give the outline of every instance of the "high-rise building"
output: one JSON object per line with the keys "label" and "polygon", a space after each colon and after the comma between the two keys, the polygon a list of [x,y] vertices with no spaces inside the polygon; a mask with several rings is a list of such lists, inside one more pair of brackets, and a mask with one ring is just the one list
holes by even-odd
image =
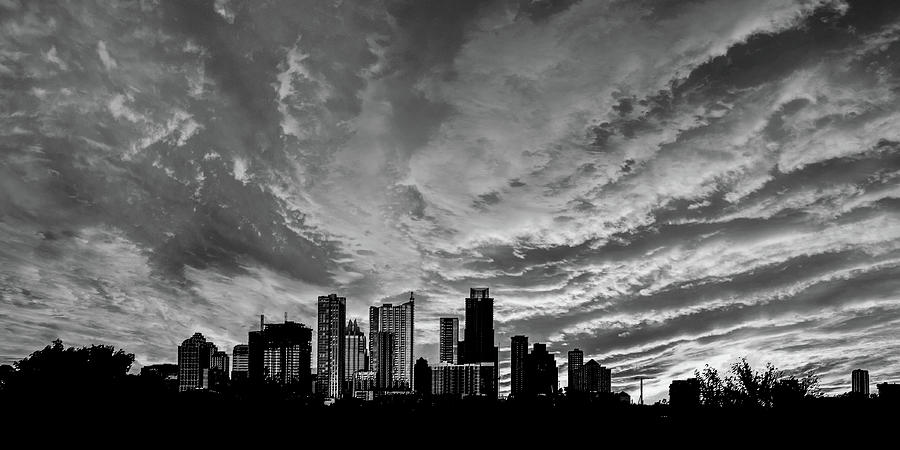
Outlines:
{"label": "high-rise building", "polygon": [[373,340],[379,332],[386,332],[393,334],[394,348],[392,352],[393,360],[391,364],[393,370],[392,379],[392,389],[403,390],[408,390],[413,387],[414,371],[414,322],[415,300],[412,291],[408,302],[395,306],[388,304],[370,307],[369,343],[370,365],[377,371],[383,364],[378,360],[379,356],[375,351],[376,344]]}
{"label": "high-rise building", "polygon": [[602,366],[592,359],[583,365],[582,372],[582,376],[583,388],[585,392],[594,393],[611,393],[611,369]]}
{"label": "high-rise building", "polygon": [[392,390],[396,388],[395,365],[395,336],[393,332],[381,331],[371,335],[371,340],[374,344],[373,350],[370,354],[375,363],[373,367],[376,377],[375,387],[379,390]]}
{"label": "high-rise building", "polygon": [[249,356],[250,352],[249,345],[245,344],[238,344],[233,348],[232,355],[232,369],[231,376],[232,380],[237,381],[247,380],[249,377]]}
{"label": "high-rise building", "polygon": [[594,360],[592,359],[583,365],[582,372],[582,376],[583,388],[585,392],[592,393],[600,392],[602,366]]}
{"label": "high-rise building", "polygon": [[856,369],[851,372],[852,393],[868,397],[869,395],[869,374],[867,370],[860,369]]}
{"label": "high-rise building", "polygon": [[449,396],[456,397],[481,396],[496,397],[494,384],[496,379],[494,362],[484,362],[482,363],[457,364],[441,363],[431,368],[432,380],[431,384],[432,394],[436,396]]}
{"label": "high-rise building", "polygon": [[431,395],[432,388],[431,387],[432,378],[431,369],[426,359],[420,357],[416,361],[414,369],[415,373],[414,375],[415,383],[414,390],[417,394],[424,395]]}
{"label": "high-rise building", "polygon": [[440,328],[439,331],[439,362],[444,362],[454,364],[459,364],[458,351],[458,347],[459,337],[458,333],[459,325],[459,319],[456,317],[444,317],[439,319]]}
{"label": "high-rise building", "polygon": [[514,396],[525,394],[526,390],[525,384],[526,380],[525,369],[525,363],[528,352],[528,336],[517,335],[511,338],[510,358],[511,366],[511,395]]}
{"label": "high-rise building", "polygon": [[226,379],[230,372],[230,359],[228,354],[224,351],[217,351],[212,354],[211,358],[210,367],[212,369],[219,370]]}
{"label": "high-rise building", "polygon": [[366,337],[359,327],[356,320],[347,322],[345,338],[345,350],[344,381],[349,384],[352,383],[354,373],[358,371],[364,371],[368,370],[368,351]]}
{"label": "high-rise building", "polygon": [[178,391],[180,392],[198,389],[204,389],[203,372],[211,367],[212,358],[213,354],[217,352],[217,347],[212,343],[207,341],[201,333],[195,333],[193,336],[185,340],[178,348]]}
{"label": "high-rise building", "polygon": [[555,356],[547,351],[546,344],[535,343],[530,354],[526,358],[526,380],[525,385],[529,395],[547,395],[556,394],[558,387],[558,372],[555,360]]}
{"label": "high-rise building", "polygon": [[567,364],[568,370],[567,393],[571,393],[584,391],[583,372],[583,358],[584,354],[581,350],[576,348],[568,352],[568,359]]}
{"label": "high-rise building", "polygon": [[346,298],[331,294],[327,296],[319,296],[317,306],[318,312],[317,349],[317,392],[328,398],[336,399],[341,397],[345,387],[344,378],[345,344]]}
{"label": "high-rise building", "polygon": [[465,319],[464,340],[459,346],[461,353],[457,356],[461,364],[494,363],[492,372],[495,378],[490,386],[488,395],[497,395],[498,358],[498,349],[494,344],[493,313],[493,305],[494,299],[490,297],[488,288],[470,288],[470,295],[465,301]]}
{"label": "high-rise building", "polygon": [[[249,332],[247,351],[247,373],[250,380],[256,383],[268,382],[294,386],[304,393],[308,393],[311,379],[311,350],[312,330],[304,324],[287,320],[283,323],[265,323],[264,317],[261,317],[260,330]],[[236,346],[233,353],[236,359],[245,351]],[[235,361],[235,371],[239,366]]]}
{"label": "high-rise building", "polygon": [[689,378],[682,380],[673,380],[670,385],[669,392],[669,404],[674,408],[691,408],[699,406],[700,402],[700,386],[698,378]]}
{"label": "high-rise building", "polygon": [[600,386],[599,393],[611,393],[611,369],[601,366],[600,369]]}

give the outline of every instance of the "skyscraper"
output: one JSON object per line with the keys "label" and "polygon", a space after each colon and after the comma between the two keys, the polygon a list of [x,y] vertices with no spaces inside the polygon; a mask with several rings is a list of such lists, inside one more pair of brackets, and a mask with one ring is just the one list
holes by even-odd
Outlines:
{"label": "skyscraper", "polygon": [[571,393],[584,391],[583,382],[583,352],[579,349],[576,348],[568,352],[568,360],[567,362],[568,370],[567,393]]}
{"label": "skyscraper", "polygon": [[439,362],[445,362],[455,364],[459,364],[458,351],[458,345],[459,337],[458,333],[459,325],[459,319],[456,317],[445,317],[439,319],[440,328],[439,331]]}
{"label": "skyscraper", "polygon": [[465,299],[465,323],[463,351],[464,355],[460,355],[461,362],[489,362],[494,360],[495,356],[493,320],[493,298],[489,297],[489,288],[470,288],[470,296]]}
{"label": "skyscraper", "polygon": [[528,336],[517,335],[511,338],[510,360],[511,364],[511,395],[515,396],[524,394],[526,391],[525,383],[526,379],[525,374],[525,362],[528,352]]}
{"label": "skyscraper", "polygon": [[220,371],[222,376],[226,378],[228,377],[230,367],[229,363],[230,359],[228,354],[224,351],[215,351],[211,357],[210,365],[210,369],[214,369]]}
{"label": "skyscraper", "polygon": [[232,355],[232,369],[231,376],[232,380],[239,381],[249,379],[249,345],[245,344],[238,344],[233,348]]}
{"label": "skyscraper", "polygon": [[600,392],[602,373],[602,366],[594,360],[592,359],[583,365],[582,370],[582,380],[584,392],[592,393],[596,393]]}
{"label": "skyscraper", "polygon": [[[292,385],[299,388],[301,392],[308,393],[311,379],[311,346],[312,330],[308,327],[301,323],[289,321],[279,324],[268,324],[261,318],[260,330],[249,332],[247,351],[247,364],[248,378],[255,383],[272,382],[283,385]],[[234,354],[239,355],[239,345],[235,347]],[[239,364],[235,362],[236,370]]]}
{"label": "skyscraper", "polygon": [[345,345],[346,298],[332,294],[318,297],[317,364],[317,385],[316,392],[333,399],[340,398],[345,387],[344,380]]}
{"label": "skyscraper", "polygon": [[347,322],[345,338],[345,353],[344,376],[345,383],[349,386],[352,382],[354,373],[358,371],[364,371],[368,370],[367,364],[368,362],[368,352],[366,338],[360,329],[356,320]]}
{"label": "skyscraper", "polygon": [[526,359],[526,380],[525,385],[529,395],[550,395],[557,392],[558,384],[558,372],[555,360],[555,356],[547,351],[546,344],[535,343],[531,352]]}
{"label": "skyscraper", "polygon": [[418,394],[427,396],[431,395],[432,371],[426,359],[420,357],[416,361],[414,368],[415,374],[414,378],[415,382],[414,390]]}
{"label": "skyscraper", "polygon": [[383,364],[378,360],[379,354],[374,350],[377,344],[373,341],[378,333],[385,332],[393,334],[392,340],[394,347],[392,351],[393,360],[391,364],[393,372],[392,379],[392,389],[402,389],[407,390],[413,388],[414,370],[414,319],[415,303],[412,291],[408,302],[395,306],[388,304],[370,307],[369,338],[370,352],[370,365],[377,371]]}
{"label": "skyscraper", "polygon": [[431,368],[432,376],[432,394],[436,396],[466,397],[471,396],[481,396],[496,397],[494,383],[496,379],[494,362],[479,363],[457,364],[441,363]]}
{"label": "skyscraper", "polygon": [[851,372],[852,393],[868,397],[869,395],[869,374],[867,370],[860,369],[856,369]]}
{"label": "skyscraper", "polygon": [[205,388],[203,381],[203,372],[211,367],[212,357],[217,350],[216,346],[212,342],[207,342],[203,335],[199,332],[182,342],[178,349],[178,390],[179,392]]}
{"label": "skyscraper", "polygon": [[611,393],[611,369],[602,366],[592,359],[583,365],[582,374],[583,388],[585,392],[594,393]]}
{"label": "skyscraper", "polygon": [[498,349],[494,344],[493,313],[493,305],[494,299],[489,296],[489,288],[470,288],[470,295],[465,302],[465,321],[464,340],[460,346],[462,352],[459,356],[459,361],[464,364],[479,363],[494,363],[493,373],[494,379],[489,389],[493,396],[497,394],[498,357]]}
{"label": "skyscraper", "polygon": [[395,383],[395,350],[396,349],[394,333],[386,331],[379,331],[373,336],[371,340],[374,344],[373,352],[370,353],[373,361],[375,361],[373,368],[376,374],[376,379],[375,388],[379,390],[390,390],[398,387]]}

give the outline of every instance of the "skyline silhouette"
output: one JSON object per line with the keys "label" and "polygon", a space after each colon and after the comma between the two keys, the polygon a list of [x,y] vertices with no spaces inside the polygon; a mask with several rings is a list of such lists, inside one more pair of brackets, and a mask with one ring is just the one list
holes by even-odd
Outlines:
{"label": "skyline silhouette", "polygon": [[[208,0],[62,1],[0,0],[0,365],[17,362],[56,339],[75,346],[115,345],[135,354],[133,369],[174,361],[177,346],[198,332],[222,353],[247,343],[247,376],[269,357],[283,376],[293,380],[306,348],[273,354],[305,332],[259,330],[261,314],[274,326],[283,316],[312,330],[309,359],[334,394],[355,384],[415,388],[415,362],[422,356],[435,368],[442,356],[466,367],[441,367],[440,377],[491,373],[495,381],[478,387],[505,395],[512,391],[512,337],[528,336],[528,346],[516,348],[517,370],[542,374],[539,390],[552,392],[548,359],[539,343],[555,360],[558,389],[573,383],[606,391],[606,369],[611,369],[611,389],[654,404],[708,363],[723,376],[743,357],[761,371],[769,362],[798,378],[814,373],[825,394],[843,393],[853,369],[868,369],[871,386],[900,378],[900,18],[897,0]],[[220,352],[214,369],[193,371],[189,386],[211,385],[228,372]],[[347,367],[367,365],[361,347],[392,377],[348,373]],[[318,366],[319,355],[340,355],[347,345],[357,345],[356,358]],[[335,294],[328,317],[319,317],[320,296]],[[359,325],[366,339],[344,340],[343,329]],[[250,330],[272,348],[251,353]],[[779,384],[779,396],[804,386]],[[490,298],[469,290],[490,287]],[[373,316],[389,321],[373,328]]]}

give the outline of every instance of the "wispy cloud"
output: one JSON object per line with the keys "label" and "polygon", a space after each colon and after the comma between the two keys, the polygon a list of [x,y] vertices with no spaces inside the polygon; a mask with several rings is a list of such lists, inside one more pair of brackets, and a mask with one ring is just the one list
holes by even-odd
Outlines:
{"label": "wispy cloud", "polygon": [[891,2],[817,1],[483,1],[295,2],[229,1],[107,5],[47,3],[0,5],[0,97],[8,107],[0,112],[0,319],[0,360],[16,360],[56,336],[78,343],[100,341],[124,345],[146,363],[174,359],[174,344],[198,330],[227,347],[242,340],[261,314],[288,314],[311,325],[315,296],[336,291],[348,296],[351,315],[364,319],[367,305],[416,292],[419,353],[434,358],[437,316],[462,313],[462,298],[470,285],[490,286],[497,300],[497,340],[503,348],[511,335],[526,334],[562,355],[573,346],[614,369],[614,386],[634,392],[638,373],[656,376],[645,385],[651,400],[663,395],[670,379],[747,354],[792,370],[817,370],[828,388],[841,391],[851,367],[867,366],[879,381],[900,377],[896,357],[900,256],[897,67],[900,9]]}

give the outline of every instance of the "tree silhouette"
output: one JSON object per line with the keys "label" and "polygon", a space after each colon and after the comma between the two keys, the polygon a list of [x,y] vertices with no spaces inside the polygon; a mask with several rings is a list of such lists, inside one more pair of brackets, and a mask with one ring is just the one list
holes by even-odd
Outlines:
{"label": "tree silhouette", "polygon": [[47,397],[64,398],[80,396],[90,396],[97,397],[111,394],[125,387],[127,373],[134,361],[134,355],[105,345],[93,345],[89,347],[75,347],[65,348],[61,340],[57,339],[43,349],[36,351],[29,356],[14,364],[14,370],[5,369],[0,375],[0,392],[9,397]]}
{"label": "tree silhouette", "polygon": [[755,371],[744,357],[730,366],[729,371],[723,378],[716,369],[706,365],[702,371],[695,371],[695,376],[700,382],[701,403],[705,406],[714,407],[766,408],[785,405],[810,397],[817,397],[821,394],[818,388],[818,378],[814,375],[809,374],[799,379],[793,376],[786,376],[771,363],[767,363],[762,371]]}

